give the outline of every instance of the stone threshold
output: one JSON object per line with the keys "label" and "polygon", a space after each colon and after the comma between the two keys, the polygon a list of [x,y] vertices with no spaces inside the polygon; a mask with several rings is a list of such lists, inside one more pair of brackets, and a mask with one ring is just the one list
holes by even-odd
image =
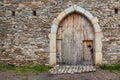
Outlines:
{"label": "stone threshold", "polygon": [[92,65],[56,65],[55,67],[50,70],[49,71],[50,74],[73,74],[77,73],[90,72],[95,72],[96,71],[96,67]]}

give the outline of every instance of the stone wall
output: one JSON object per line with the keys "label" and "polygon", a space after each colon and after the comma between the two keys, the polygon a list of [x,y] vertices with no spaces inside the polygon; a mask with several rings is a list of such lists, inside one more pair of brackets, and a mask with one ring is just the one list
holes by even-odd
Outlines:
{"label": "stone wall", "polygon": [[[67,0],[36,0],[36,2],[18,2],[14,0],[15,1],[8,1],[10,2],[2,1],[0,3],[0,63],[9,64],[22,65],[35,63],[33,64],[41,64],[43,65],[48,64],[49,43],[48,33],[49,35],[50,31],[51,25],[53,20],[57,17],[60,12],[72,5],[75,4],[87,10],[93,14],[94,16],[98,17],[100,26],[102,30],[103,34],[102,43],[103,41],[103,63],[114,63],[120,61],[120,0],[71,0],[73,1]],[[36,15],[33,15],[33,12],[36,12]]]}

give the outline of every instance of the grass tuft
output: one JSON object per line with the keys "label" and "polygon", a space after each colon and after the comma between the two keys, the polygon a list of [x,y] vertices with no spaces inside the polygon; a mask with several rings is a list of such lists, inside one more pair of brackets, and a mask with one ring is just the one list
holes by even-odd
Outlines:
{"label": "grass tuft", "polygon": [[108,65],[110,64],[104,64],[101,66],[100,67],[101,69],[106,70],[112,71],[116,71],[120,72],[120,63],[116,63],[118,64],[114,64]]}
{"label": "grass tuft", "polygon": [[30,65],[22,67],[18,67],[14,65],[0,65],[0,71],[6,71],[10,70],[14,71],[19,74],[25,73],[29,72],[27,73],[32,72],[38,72],[36,73],[40,72],[38,73],[45,72],[49,71],[52,67],[48,66],[36,65]]}

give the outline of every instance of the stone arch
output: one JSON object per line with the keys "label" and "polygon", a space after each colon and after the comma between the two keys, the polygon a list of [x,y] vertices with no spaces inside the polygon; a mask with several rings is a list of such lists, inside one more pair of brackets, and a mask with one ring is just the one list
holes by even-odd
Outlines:
{"label": "stone arch", "polygon": [[53,20],[51,27],[51,33],[49,34],[50,42],[50,46],[49,61],[49,65],[53,66],[56,65],[56,36],[58,28],[59,23],[64,19],[62,18],[64,18],[68,15],[73,12],[76,12],[81,14],[85,16],[86,16],[87,19],[92,23],[95,34],[95,62],[96,66],[98,66],[102,64],[102,40],[101,42],[102,35],[100,27],[98,23],[98,21],[97,17],[94,17],[91,13],[84,9],[76,5],[74,5],[66,9],[58,15],[58,17]]}

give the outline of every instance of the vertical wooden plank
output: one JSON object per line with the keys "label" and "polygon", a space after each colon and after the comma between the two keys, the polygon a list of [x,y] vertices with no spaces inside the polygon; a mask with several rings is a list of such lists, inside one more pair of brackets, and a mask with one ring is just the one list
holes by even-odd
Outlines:
{"label": "vertical wooden plank", "polygon": [[61,34],[61,27],[59,27],[58,31],[57,35],[58,33],[57,40],[57,57],[58,55],[57,62],[59,62],[60,64],[61,60],[61,39],[62,41]]}
{"label": "vertical wooden plank", "polygon": [[80,63],[83,59],[83,43],[82,45],[83,41],[83,38],[84,40],[83,35],[83,28],[82,23],[83,25],[82,20],[82,16],[80,15],[78,15],[78,19],[79,17],[78,22],[78,41],[79,41],[77,45],[78,45],[79,52],[78,55],[79,59],[78,60]]}
{"label": "vertical wooden plank", "polygon": [[62,22],[61,26],[62,24],[61,31],[61,36],[62,40],[61,45],[61,57],[63,63],[64,61],[64,47],[63,49],[64,45],[64,32],[65,28],[64,30],[65,24],[64,26],[65,22],[66,21],[62,21]]}
{"label": "vertical wooden plank", "polygon": [[62,41],[61,34],[61,26],[60,24],[58,29],[57,36],[57,40],[56,38],[57,44],[56,43],[57,49],[57,56],[56,54],[57,59],[57,63],[60,63],[61,61],[61,39]]}
{"label": "vertical wooden plank", "polygon": [[59,49],[57,49],[60,56],[61,56],[60,60],[61,60],[67,64],[81,64],[79,63],[83,61],[83,58],[87,60],[88,60],[92,59],[89,57],[92,56],[87,54],[90,52],[87,47],[88,45],[92,45],[94,43],[88,42],[83,43],[83,40],[93,40],[94,42],[94,31],[90,22],[83,16],[76,13],[74,13],[69,15],[60,23],[60,27],[61,26],[63,27],[59,28],[58,34],[58,38],[59,38],[63,39],[60,41],[58,40],[57,44]]}

